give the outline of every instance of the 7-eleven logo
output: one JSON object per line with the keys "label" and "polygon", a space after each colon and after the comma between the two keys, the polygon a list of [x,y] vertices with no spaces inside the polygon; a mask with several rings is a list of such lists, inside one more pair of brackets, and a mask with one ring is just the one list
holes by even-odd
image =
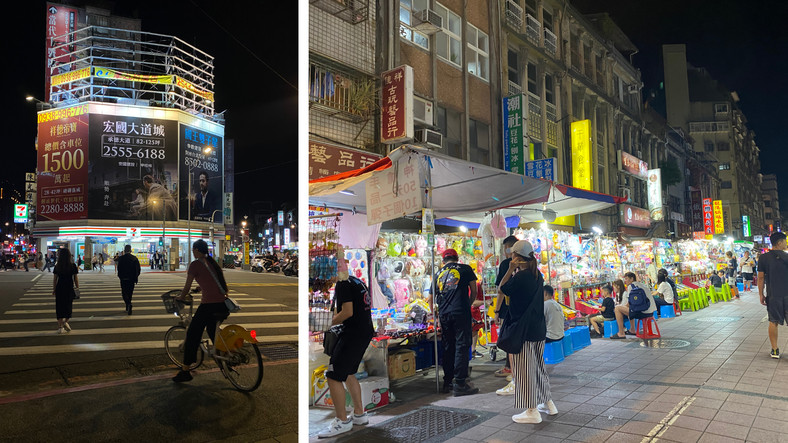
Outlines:
{"label": "7-eleven logo", "polygon": [[127,236],[130,237],[140,237],[140,229],[138,228],[127,228]]}
{"label": "7-eleven logo", "polygon": [[16,204],[14,210],[14,216],[17,218],[26,218],[28,213],[28,208],[26,204]]}

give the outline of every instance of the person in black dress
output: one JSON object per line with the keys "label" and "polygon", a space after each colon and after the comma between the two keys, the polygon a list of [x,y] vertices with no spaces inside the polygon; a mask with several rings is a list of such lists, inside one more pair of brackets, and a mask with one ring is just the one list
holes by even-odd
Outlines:
{"label": "person in black dress", "polygon": [[56,315],[58,323],[58,333],[63,334],[68,332],[72,329],[68,322],[72,315],[72,306],[75,295],[74,287],[79,288],[77,265],[73,263],[71,252],[66,248],[62,248],[58,250],[58,256],[54,271],[53,294],[55,297],[56,311]]}

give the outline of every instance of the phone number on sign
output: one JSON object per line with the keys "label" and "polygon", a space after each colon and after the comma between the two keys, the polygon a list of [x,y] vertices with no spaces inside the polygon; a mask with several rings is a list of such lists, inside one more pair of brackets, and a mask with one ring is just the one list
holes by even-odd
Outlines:
{"label": "phone number on sign", "polygon": [[150,159],[165,159],[165,149],[158,149],[138,148],[110,146],[104,145],[102,148],[102,157],[113,158],[129,158]]}
{"label": "phone number on sign", "polygon": [[66,204],[41,204],[41,214],[54,213],[63,213],[80,212],[84,210],[84,203],[70,203]]}
{"label": "phone number on sign", "polygon": [[184,165],[191,167],[205,169],[203,170],[214,172],[218,172],[219,168],[218,163],[214,162],[206,162],[199,159],[189,158],[184,159]]}

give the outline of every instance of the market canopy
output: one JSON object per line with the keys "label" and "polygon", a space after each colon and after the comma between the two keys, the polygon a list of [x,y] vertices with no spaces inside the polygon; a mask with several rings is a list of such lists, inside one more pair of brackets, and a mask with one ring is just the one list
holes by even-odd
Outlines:
{"label": "market canopy", "polygon": [[[350,209],[366,213],[366,189],[365,182],[375,172],[390,168],[400,161],[416,162],[419,166],[421,188],[425,189],[431,185],[433,192],[432,206],[436,218],[452,218],[459,221],[477,223],[481,221],[485,213],[494,210],[501,210],[505,216],[518,216],[524,221],[543,220],[542,209],[553,209],[558,217],[596,211],[623,202],[624,198],[579,189],[541,179],[533,178],[462,160],[410,145],[406,145],[395,150],[388,156],[364,168],[310,181],[309,186],[310,203],[344,209]],[[428,202],[425,197],[424,206],[429,208]]]}

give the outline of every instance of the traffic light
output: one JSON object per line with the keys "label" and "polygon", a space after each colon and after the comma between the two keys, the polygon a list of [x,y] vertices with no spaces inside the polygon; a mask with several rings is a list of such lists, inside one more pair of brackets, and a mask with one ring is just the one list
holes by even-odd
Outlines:
{"label": "traffic light", "polygon": [[164,246],[164,242],[163,237],[160,237],[158,243],[160,247],[163,247]]}

